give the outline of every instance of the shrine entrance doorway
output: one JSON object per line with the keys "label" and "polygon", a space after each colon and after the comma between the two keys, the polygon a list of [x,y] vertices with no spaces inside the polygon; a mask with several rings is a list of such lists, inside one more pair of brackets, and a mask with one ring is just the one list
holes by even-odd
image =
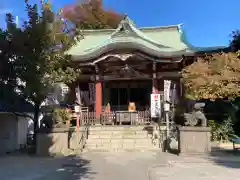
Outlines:
{"label": "shrine entrance doorway", "polygon": [[104,104],[109,103],[111,107],[111,110],[116,111],[127,111],[128,109],[129,102],[134,102],[136,106],[136,110],[138,111],[142,111],[149,110],[150,106],[150,96],[152,92],[152,81],[150,80],[115,80],[117,81],[113,81],[105,82],[104,92],[103,94],[104,100]]}

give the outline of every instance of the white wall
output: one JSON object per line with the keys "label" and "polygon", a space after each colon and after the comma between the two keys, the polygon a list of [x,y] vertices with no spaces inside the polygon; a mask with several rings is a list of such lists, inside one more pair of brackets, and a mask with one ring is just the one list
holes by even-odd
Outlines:
{"label": "white wall", "polygon": [[33,134],[33,122],[31,118],[25,117],[20,117],[19,115],[18,119],[17,128],[18,138],[17,145],[18,143],[18,148],[20,148],[25,145],[26,145],[27,141],[27,134]]}
{"label": "white wall", "polygon": [[0,150],[0,154],[4,154],[7,152],[12,152],[17,150],[26,145],[27,139],[27,134],[33,132],[33,124],[31,118],[23,117],[17,117],[13,114],[9,113],[0,113],[0,144],[1,146]]}
{"label": "white wall", "polygon": [[0,124],[1,122],[0,129],[0,145],[1,143],[0,154],[2,154],[7,152],[11,152],[17,149],[18,149],[17,136],[17,122],[18,122],[17,118],[13,114],[5,113],[0,113]]}

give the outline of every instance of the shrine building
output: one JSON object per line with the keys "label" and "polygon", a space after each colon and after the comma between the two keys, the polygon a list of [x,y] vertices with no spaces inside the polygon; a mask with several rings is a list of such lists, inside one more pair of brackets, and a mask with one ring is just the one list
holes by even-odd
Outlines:
{"label": "shrine building", "polygon": [[183,67],[192,63],[198,56],[208,52],[218,51],[222,47],[213,47],[203,48],[195,47],[186,41],[184,32],[181,28],[181,25],[175,25],[159,27],[151,27],[137,28],[135,24],[126,16],[120,23],[117,29],[87,30],[83,30],[83,38],[73,47],[67,53],[72,56],[72,60],[75,67],[79,67],[82,73],[77,84],[77,100],[80,105],[84,107],[88,107],[90,111],[95,112],[96,118],[100,118],[102,113],[107,107],[109,111],[128,111],[129,103],[133,102],[135,106],[135,111],[148,111],[151,105],[150,98],[151,94],[163,94],[164,88],[164,80],[171,80],[171,90],[174,94],[173,103],[177,104],[181,99],[183,94],[183,90],[181,82],[181,71]]}

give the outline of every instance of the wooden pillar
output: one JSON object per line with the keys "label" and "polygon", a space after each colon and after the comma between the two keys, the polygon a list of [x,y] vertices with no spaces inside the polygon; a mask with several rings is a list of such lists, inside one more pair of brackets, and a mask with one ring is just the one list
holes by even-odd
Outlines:
{"label": "wooden pillar", "polygon": [[95,105],[96,117],[99,121],[100,119],[100,118],[102,111],[102,82],[100,81],[99,74],[99,70],[97,66],[95,66],[96,73],[95,84]]}
{"label": "wooden pillar", "polygon": [[182,77],[179,81],[179,85],[180,97],[182,98],[184,95],[184,88],[183,81]]}
{"label": "wooden pillar", "polygon": [[152,68],[152,73],[153,71],[152,76],[152,94],[158,94],[158,82],[156,78],[156,63],[155,62],[151,65],[153,65]]}
{"label": "wooden pillar", "polygon": [[96,91],[94,92],[96,93],[95,96],[96,99],[95,104],[96,118],[99,119],[102,112],[102,83],[100,81],[96,81],[95,86]]}

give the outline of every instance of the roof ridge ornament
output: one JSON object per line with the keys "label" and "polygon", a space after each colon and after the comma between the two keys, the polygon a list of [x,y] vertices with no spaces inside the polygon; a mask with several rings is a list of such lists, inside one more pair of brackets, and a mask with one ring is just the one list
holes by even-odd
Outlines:
{"label": "roof ridge ornament", "polygon": [[179,33],[183,33],[183,25],[185,24],[181,23],[177,25],[178,27],[178,29]]}
{"label": "roof ridge ornament", "polygon": [[134,26],[136,26],[136,24],[132,21],[134,20],[131,20],[127,14],[125,14],[123,19],[124,21],[124,23],[130,24]]}
{"label": "roof ridge ornament", "polygon": [[123,19],[127,19],[128,18],[128,14],[126,13],[125,12],[124,17]]}
{"label": "roof ridge ornament", "polygon": [[142,31],[138,29],[131,19],[129,18],[127,14],[126,13],[124,17],[119,24],[117,29],[111,34],[109,39],[106,41],[111,41],[112,38],[118,35],[124,35],[120,32],[124,31],[125,35],[128,34],[128,35],[131,34],[131,36],[139,37],[140,38],[147,42],[155,45],[156,46],[163,48],[169,48],[171,47],[160,44],[156,41],[146,36]]}

